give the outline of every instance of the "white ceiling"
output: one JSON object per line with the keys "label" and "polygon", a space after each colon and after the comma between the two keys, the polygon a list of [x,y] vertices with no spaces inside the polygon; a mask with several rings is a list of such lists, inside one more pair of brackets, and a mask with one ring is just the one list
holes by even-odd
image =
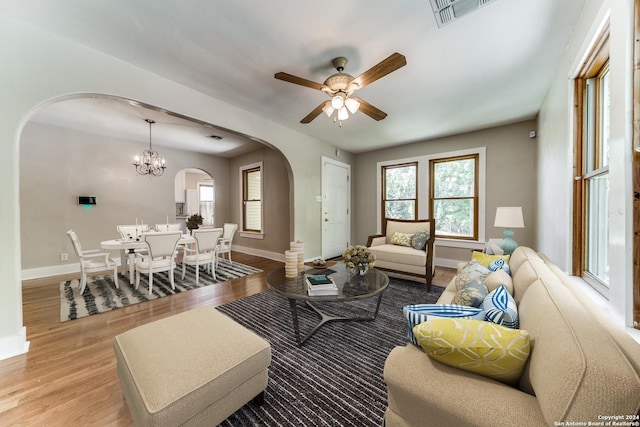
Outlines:
{"label": "white ceiling", "polygon": [[[136,65],[255,114],[348,151],[357,152],[460,133],[533,118],[537,115],[585,0],[498,0],[439,29],[428,0],[327,0],[320,2],[288,0],[255,1],[243,0],[135,0],[1,0],[0,11]],[[344,71],[356,77],[396,51],[406,56],[407,65],[357,92],[358,96],[389,114],[380,123],[359,112],[339,127],[322,114],[308,125],[298,122],[328,97],[322,92],[274,79],[274,74],[281,71],[321,83],[334,72],[330,60],[340,55],[350,59]],[[141,140],[148,140],[148,125],[141,120],[150,114],[135,105],[102,98],[89,98],[47,107],[35,119],[42,121],[67,119],[71,127],[90,125],[97,132],[109,132],[107,124],[118,120]],[[242,138],[219,129],[186,123],[181,118],[159,115],[153,130],[154,144],[176,144],[185,149],[203,150],[231,156],[243,151],[237,146],[231,151],[213,149],[210,139],[202,141],[203,135],[218,134],[226,137],[218,143],[241,144]],[[182,129],[181,137],[166,134],[173,127]]]}

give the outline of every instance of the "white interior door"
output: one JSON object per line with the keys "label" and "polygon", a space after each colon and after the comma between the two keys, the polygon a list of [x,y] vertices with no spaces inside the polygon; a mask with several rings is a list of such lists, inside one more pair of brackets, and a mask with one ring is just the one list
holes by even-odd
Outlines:
{"label": "white interior door", "polygon": [[323,157],[322,162],[322,258],[327,259],[340,256],[349,244],[350,238],[350,165]]}

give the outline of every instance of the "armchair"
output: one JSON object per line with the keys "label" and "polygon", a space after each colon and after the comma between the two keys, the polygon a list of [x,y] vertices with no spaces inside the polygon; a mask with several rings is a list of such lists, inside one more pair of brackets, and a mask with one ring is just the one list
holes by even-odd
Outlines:
{"label": "armchair", "polygon": [[[388,219],[383,234],[369,236],[367,245],[376,258],[375,267],[380,270],[392,272],[415,277],[424,278],[429,292],[431,291],[432,278],[436,267],[433,262],[434,256],[435,228],[435,220],[394,220]],[[428,231],[428,237],[423,248],[417,249],[420,245],[414,245],[411,237],[419,231]],[[394,233],[400,233],[399,238],[405,237],[404,245],[394,241]]]}
{"label": "armchair", "polygon": [[87,281],[87,273],[106,271],[112,271],[112,279],[116,287],[119,288],[119,285],[117,277],[117,265],[108,252],[102,252],[99,250],[83,250],[77,234],[72,230],[68,230],[67,233],[71,240],[75,251],[80,261],[81,275],[80,293],[82,294],[85,289]]}

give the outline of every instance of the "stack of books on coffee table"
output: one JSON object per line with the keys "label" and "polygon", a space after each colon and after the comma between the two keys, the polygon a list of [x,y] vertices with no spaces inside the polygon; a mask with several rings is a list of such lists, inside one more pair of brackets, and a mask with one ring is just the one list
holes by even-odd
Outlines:
{"label": "stack of books on coffee table", "polygon": [[338,289],[335,283],[331,277],[327,275],[306,275],[305,280],[309,296],[323,296],[338,295]]}

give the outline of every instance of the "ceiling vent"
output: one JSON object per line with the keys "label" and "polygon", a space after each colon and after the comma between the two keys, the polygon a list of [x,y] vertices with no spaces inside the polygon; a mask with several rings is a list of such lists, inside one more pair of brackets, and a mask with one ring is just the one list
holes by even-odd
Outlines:
{"label": "ceiling vent", "polygon": [[430,0],[439,29],[440,28],[474,11],[495,1],[496,0]]}

